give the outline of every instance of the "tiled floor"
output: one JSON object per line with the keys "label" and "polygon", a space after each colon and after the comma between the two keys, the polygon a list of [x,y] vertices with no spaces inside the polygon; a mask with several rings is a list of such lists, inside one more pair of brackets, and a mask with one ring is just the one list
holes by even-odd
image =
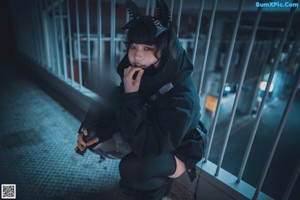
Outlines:
{"label": "tiled floor", "polygon": [[[17,199],[29,199],[33,200],[44,199],[63,199],[70,200],[81,199],[118,200],[126,199],[119,188],[118,183],[119,179],[118,166],[118,160],[107,160],[102,163],[98,163],[98,156],[88,152],[82,157],[73,152],[76,145],[77,129],[80,122],[53,99],[49,96],[34,83],[18,70],[9,61],[0,61],[0,88],[1,92],[0,109],[0,179],[0,184],[16,184],[17,194]],[[181,186],[176,181],[171,192],[176,194],[174,199],[186,200],[191,199],[191,193]]]}

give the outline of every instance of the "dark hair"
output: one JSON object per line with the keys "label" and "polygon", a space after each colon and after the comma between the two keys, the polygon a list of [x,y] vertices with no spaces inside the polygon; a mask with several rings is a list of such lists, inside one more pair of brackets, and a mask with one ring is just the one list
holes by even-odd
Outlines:
{"label": "dark hair", "polygon": [[157,58],[157,54],[160,50],[162,54],[160,63],[163,65],[164,64],[166,60],[170,59],[175,60],[177,57],[177,53],[174,47],[176,41],[177,35],[176,37],[177,32],[175,24],[173,22],[169,22],[169,25],[167,30],[155,37],[155,33],[153,33],[153,28],[152,28],[150,23],[154,23],[151,16],[145,16],[144,15],[143,20],[137,20],[127,31],[125,41],[125,48],[126,46],[125,52],[128,52],[129,48],[132,43],[155,45],[157,48],[155,55]]}

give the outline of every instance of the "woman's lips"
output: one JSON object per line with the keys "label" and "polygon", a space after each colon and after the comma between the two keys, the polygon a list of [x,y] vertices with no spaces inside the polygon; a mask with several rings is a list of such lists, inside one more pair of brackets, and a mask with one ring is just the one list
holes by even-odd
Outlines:
{"label": "woman's lips", "polygon": [[147,66],[143,65],[136,64],[135,67],[140,68],[145,68]]}

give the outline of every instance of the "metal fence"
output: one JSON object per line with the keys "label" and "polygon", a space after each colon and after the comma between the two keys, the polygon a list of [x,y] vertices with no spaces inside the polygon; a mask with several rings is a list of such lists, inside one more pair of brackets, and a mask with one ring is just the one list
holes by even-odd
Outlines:
{"label": "metal fence", "polygon": [[[119,29],[120,25],[125,23],[128,19],[123,1],[79,0],[38,0],[24,1],[12,0],[10,2],[17,41],[17,47],[19,51],[59,78],[80,91],[87,89],[100,94],[108,78],[118,84],[119,80],[116,75],[116,65],[124,55],[124,33]],[[263,7],[258,7],[253,22],[248,29],[250,34],[244,38],[238,38],[238,30],[245,28],[241,24],[241,20],[244,9],[245,0],[240,0],[232,12],[235,17],[231,19],[232,29],[227,39],[216,39],[215,35],[222,34],[221,29],[217,31],[219,19],[216,15],[222,1],[214,0],[211,7],[204,11],[205,0],[194,2],[197,12],[189,13],[184,10],[183,0],[169,0],[172,19],[177,22],[179,40],[190,56],[192,61],[195,66],[194,79],[200,95],[204,99],[202,107],[209,109],[213,112],[213,117],[209,124],[209,140],[204,162],[208,160],[212,147],[212,143],[220,112],[221,105],[231,76],[237,86],[223,145],[214,176],[218,176],[224,157],[241,95],[243,94],[243,85],[252,79],[245,73],[250,70],[250,64],[255,64],[263,67],[268,64],[269,75],[256,114],[255,122],[237,178],[237,184],[241,181],[261,118],[264,107],[269,95],[269,91],[272,86],[274,76],[282,57],[291,25],[297,7],[292,7],[288,9],[289,14],[286,24],[282,28],[279,40],[275,42],[277,46],[273,52],[273,61],[268,63],[268,58],[275,41],[265,40],[260,40],[256,38],[263,11]],[[257,185],[253,199],[257,199],[262,187],[277,145],[287,118],[288,113],[299,85],[300,75],[297,74],[285,109],[282,115],[276,137],[262,173]],[[136,1],[146,14],[154,15],[155,9],[155,0]],[[284,196],[284,200],[288,198],[299,174],[299,163]],[[216,73],[219,78],[216,84],[216,91],[212,92],[209,84],[213,82],[208,77]],[[262,81],[262,75],[268,70],[265,68],[260,71],[255,80],[256,85]],[[238,76],[234,76],[237,70],[231,71],[235,65],[239,65]],[[192,20],[193,28],[187,28],[186,24],[188,20]],[[253,89],[253,100],[257,95],[258,86]],[[212,98],[212,108],[207,105],[208,97]],[[243,49],[243,59],[240,58],[238,49]],[[262,53],[266,54],[264,59],[259,59]],[[216,66],[220,68],[220,72],[215,72]],[[206,26],[202,25],[205,18]],[[254,56],[254,61],[249,58]]]}

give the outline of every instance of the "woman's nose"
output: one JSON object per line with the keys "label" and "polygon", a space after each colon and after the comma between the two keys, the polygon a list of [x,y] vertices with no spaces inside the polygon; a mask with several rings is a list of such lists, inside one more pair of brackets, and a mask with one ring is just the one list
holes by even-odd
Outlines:
{"label": "woman's nose", "polygon": [[142,52],[140,50],[136,50],[135,55],[135,60],[137,61],[141,61],[143,57]]}

